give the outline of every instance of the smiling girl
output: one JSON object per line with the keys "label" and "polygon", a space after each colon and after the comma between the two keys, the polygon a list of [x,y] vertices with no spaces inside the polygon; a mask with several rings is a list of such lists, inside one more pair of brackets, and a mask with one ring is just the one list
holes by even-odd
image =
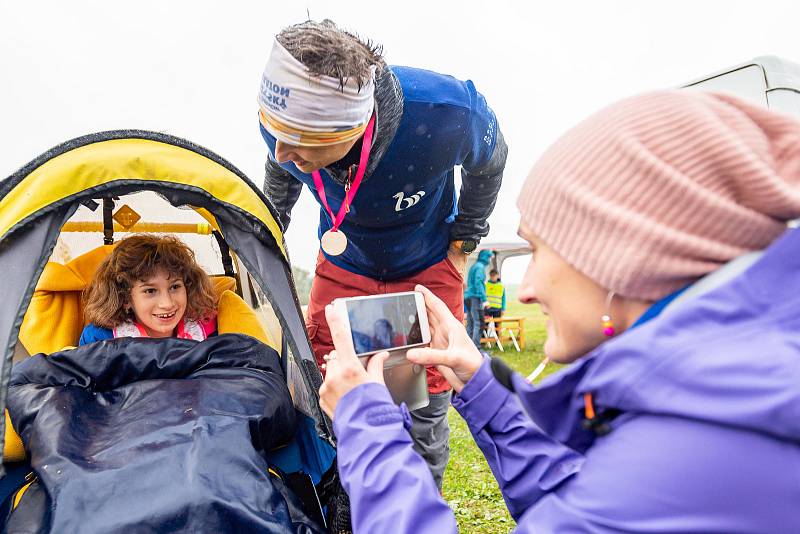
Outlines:
{"label": "smiling girl", "polygon": [[174,236],[134,235],[121,241],[99,267],[90,286],[85,290],[85,317],[89,324],[83,330],[79,345],[119,337],[150,337],[154,338],[175,337],[201,341],[216,332],[216,308],[213,287],[208,275],[199,267],[190,248]]}

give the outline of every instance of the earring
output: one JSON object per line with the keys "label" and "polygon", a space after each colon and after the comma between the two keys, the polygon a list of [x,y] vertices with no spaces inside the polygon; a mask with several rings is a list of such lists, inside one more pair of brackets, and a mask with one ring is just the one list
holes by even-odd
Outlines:
{"label": "earring", "polygon": [[602,325],[602,330],[603,334],[607,337],[611,337],[615,335],[615,328],[610,316],[610,305],[615,293],[613,291],[608,294],[606,301],[606,306],[605,304],[606,313],[601,317]]}

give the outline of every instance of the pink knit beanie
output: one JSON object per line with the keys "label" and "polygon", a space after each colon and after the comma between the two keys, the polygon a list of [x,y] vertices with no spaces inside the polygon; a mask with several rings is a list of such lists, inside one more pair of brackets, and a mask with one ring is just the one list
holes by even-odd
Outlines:
{"label": "pink knit beanie", "polygon": [[786,222],[800,216],[800,122],[728,95],[682,90],[651,92],[624,100],[593,115],[562,136],[537,162],[523,187],[518,202],[523,224],[578,270],[607,289],[629,298],[658,300],[747,252],[765,248],[786,229]]}

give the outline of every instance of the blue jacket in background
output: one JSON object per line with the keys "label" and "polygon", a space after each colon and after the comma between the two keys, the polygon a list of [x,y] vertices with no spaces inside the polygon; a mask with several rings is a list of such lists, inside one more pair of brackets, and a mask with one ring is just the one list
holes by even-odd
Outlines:
{"label": "blue jacket in background", "polygon": [[[393,66],[392,70],[399,80],[403,95],[402,118],[394,138],[369,178],[362,183],[340,228],[347,236],[348,246],[342,255],[325,257],[335,265],[350,272],[379,280],[394,280],[411,276],[443,260],[446,256],[450,241],[450,228],[458,212],[453,168],[460,165],[466,170],[481,169],[493,156],[498,131],[495,115],[471,82],[421,69]],[[330,208],[336,215],[344,198],[344,188],[333,179],[324,168],[320,172]],[[292,162],[279,165],[308,187],[316,201],[321,203],[311,175],[299,171]],[[333,226],[329,214],[321,206],[318,231],[319,238]],[[261,126],[261,132],[274,159],[276,139]]]}
{"label": "blue jacket in background", "polygon": [[[519,375],[504,376],[505,387],[495,376],[488,359],[453,400],[491,468],[519,532],[703,532],[800,532],[800,315],[800,230],[790,230],[744,273],[705,294],[684,301],[655,318],[599,346],[592,353],[532,387]],[[358,386],[339,400],[333,422],[338,441],[338,463],[343,485],[351,499],[353,532],[452,533],[458,529],[452,511],[439,494],[423,459],[413,449],[403,412],[393,404],[386,387],[372,383]],[[597,421],[606,419],[604,433],[586,428],[584,397],[591,393]]]}
{"label": "blue jacket in background", "polygon": [[487,301],[485,284],[486,280],[486,269],[493,253],[489,250],[481,250],[475,263],[469,270],[467,278],[467,286],[464,295],[464,299],[473,298],[478,298],[483,302]]}

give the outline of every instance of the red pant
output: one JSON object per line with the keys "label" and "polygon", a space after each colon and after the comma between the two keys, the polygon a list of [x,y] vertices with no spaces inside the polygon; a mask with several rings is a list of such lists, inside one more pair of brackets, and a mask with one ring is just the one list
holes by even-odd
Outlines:
{"label": "red pant", "polygon": [[[337,298],[393,293],[413,290],[416,284],[424,285],[445,302],[451,311],[459,320],[463,322],[463,283],[462,276],[450,262],[446,259],[419,273],[408,278],[387,282],[383,282],[349,272],[334,265],[320,253],[315,271],[307,313],[306,325],[318,365],[322,364],[324,355],[333,349],[332,339],[324,313],[325,306]],[[430,367],[426,369],[430,393],[438,393],[449,390],[450,386],[436,368]]]}

